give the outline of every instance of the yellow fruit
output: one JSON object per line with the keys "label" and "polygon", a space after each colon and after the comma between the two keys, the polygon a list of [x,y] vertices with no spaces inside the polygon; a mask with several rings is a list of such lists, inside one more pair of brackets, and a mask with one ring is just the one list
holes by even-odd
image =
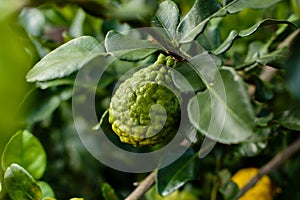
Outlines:
{"label": "yellow fruit", "polygon": [[[256,183],[256,185],[246,192],[239,200],[272,200],[272,185],[271,181],[269,177],[265,175]],[[240,189],[244,187],[259,171],[257,168],[246,168],[240,170],[232,177],[232,181],[233,181],[237,184]]]}

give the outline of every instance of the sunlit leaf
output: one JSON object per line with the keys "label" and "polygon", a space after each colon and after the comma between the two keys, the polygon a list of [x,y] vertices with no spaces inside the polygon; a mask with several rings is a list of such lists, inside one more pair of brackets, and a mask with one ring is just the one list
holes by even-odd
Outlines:
{"label": "sunlit leaf", "polygon": [[121,34],[115,31],[109,31],[105,39],[105,46],[107,53],[117,57],[123,60],[131,61],[135,61],[142,60],[156,51],[160,49],[160,45],[156,44],[153,44],[151,41],[139,39],[139,38],[132,37],[128,35]]}
{"label": "sunlit leaf", "polygon": [[250,0],[227,0],[226,3],[226,4],[230,5],[227,7],[227,11],[230,13],[235,13],[247,8],[260,9],[266,8],[280,1],[281,0],[263,0],[265,1],[258,0],[254,0],[248,1]]}
{"label": "sunlit leaf", "polygon": [[[177,30],[180,34],[180,37],[179,42],[182,43],[189,42],[193,40],[202,32],[212,16],[212,15],[222,8],[221,7],[218,1],[214,0],[210,1],[202,0],[196,0],[193,6],[186,16],[182,19],[177,28]],[[218,16],[221,16],[226,14],[221,12]]]}
{"label": "sunlit leaf", "polygon": [[46,168],[46,154],[43,147],[37,138],[35,138],[32,134],[25,130],[26,131],[20,131],[15,134],[6,145],[2,157],[2,169],[5,171],[11,164],[15,163],[21,166],[32,175],[35,179],[41,178]]}
{"label": "sunlit leaf", "polygon": [[38,181],[37,183],[40,188],[41,189],[43,198],[47,198],[45,197],[51,198],[49,197],[54,198],[55,196],[54,191],[52,189],[50,185],[46,182],[42,181]]}
{"label": "sunlit leaf", "polygon": [[179,21],[179,11],[177,6],[174,2],[170,0],[165,0],[167,1],[164,1],[160,4],[158,9],[154,17],[153,18],[152,23],[157,27],[163,28],[167,34],[170,40],[172,40],[175,38],[176,34],[176,28]]}
{"label": "sunlit leaf", "polygon": [[26,77],[29,82],[41,81],[45,81],[63,77],[67,76],[80,69],[91,60],[97,56],[103,53],[103,51],[97,40],[92,37],[88,36],[82,36],[62,45],[48,54],[37,63],[28,73]]}
{"label": "sunlit leaf", "polygon": [[5,173],[4,178],[8,193],[12,199],[13,200],[41,200],[42,198],[42,193],[40,188],[36,182],[33,178],[25,169],[20,166],[16,164],[12,164],[6,169]]}

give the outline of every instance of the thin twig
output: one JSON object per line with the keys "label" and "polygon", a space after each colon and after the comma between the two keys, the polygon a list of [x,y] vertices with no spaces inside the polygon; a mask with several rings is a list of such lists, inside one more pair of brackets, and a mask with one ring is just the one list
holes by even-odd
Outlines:
{"label": "thin twig", "polygon": [[247,191],[251,189],[259,180],[261,178],[265,175],[271,172],[284,162],[286,160],[289,158],[298,151],[300,150],[300,138],[297,140],[284,150],[280,152],[271,160],[263,166],[260,168],[259,173],[248,182],[240,191],[237,196],[237,199],[244,195]]}
{"label": "thin twig", "polygon": [[139,183],[137,187],[125,200],[137,200],[144,196],[145,193],[153,186],[155,182],[155,178],[157,170],[154,170],[153,172],[146,177],[143,181]]}
{"label": "thin twig", "polygon": [[282,42],[278,45],[278,49],[281,48],[285,47],[285,46],[289,48],[292,46],[295,40],[300,34],[300,29],[298,29],[291,34]]}

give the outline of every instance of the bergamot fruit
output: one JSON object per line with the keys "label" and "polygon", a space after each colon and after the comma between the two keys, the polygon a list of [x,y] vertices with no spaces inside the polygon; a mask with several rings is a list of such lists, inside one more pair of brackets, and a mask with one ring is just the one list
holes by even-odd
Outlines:
{"label": "bergamot fruit", "polygon": [[172,58],[161,54],[155,63],[134,73],[131,78],[129,78],[122,83],[115,92],[111,99],[109,110],[109,121],[112,125],[112,129],[119,137],[122,142],[130,144],[134,146],[149,146],[159,144],[172,138],[177,131],[178,125],[180,118],[180,97],[171,78],[171,67],[174,63]]}
{"label": "bergamot fruit", "polygon": [[[259,200],[272,200],[272,185],[271,181],[269,177],[265,175],[256,183],[256,185],[246,192],[239,200],[254,200],[252,199]],[[244,187],[259,171],[257,168],[246,168],[240,170],[232,177],[232,181],[233,181],[237,184],[240,189]]]}

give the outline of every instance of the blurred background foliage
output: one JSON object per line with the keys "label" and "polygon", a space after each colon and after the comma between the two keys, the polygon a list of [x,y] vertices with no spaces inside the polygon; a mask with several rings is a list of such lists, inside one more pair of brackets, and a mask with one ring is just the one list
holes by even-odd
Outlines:
{"label": "blurred background foliage", "polygon": [[[74,74],[62,80],[64,84],[49,88],[46,84],[43,90],[38,88],[33,84],[26,83],[25,78],[26,74],[33,65],[49,52],[64,43],[82,35],[90,35],[102,42],[108,30],[125,31],[135,27],[151,26],[151,18],[154,14],[160,1],[156,0],[54,0],[29,0],[25,1],[3,0],[0,3],[0,108],[1,112],[0,123],[0,154],[11,136],[19,129],[28,129],[42,142],[47,154],[47,167],[46,172],[42,179],[50,184],[55,192],[57,199],[66,199],[77,196],[87,199],[101,199],[101,185],[107,181],[117,191],[124,196],[134,189],[133,182],[141,180],[146,174],[130,174],[117,171],[103,165],[92,157],[86,150],[79,140],[73,123],[71,103],[72,85]],[[201,161],[203,166],[201,176],[184,187],[188,200],[200,196],[208,199],[218,180],[239,169],[250,165],[259,167],[263,164],[294,139],[286,128],[276,129],[282,133],[271,133],[275,136],[269,140],[270,145],[265,150],[263,143],[261,150],[248,157],[235,146],[224,146],[219,144],[210,155]],[[226,38],[231,30],[244,30],[264,18],[287,19],[293,14],[300,14],[299,1],[295,0],[283,0],[273,6],[262,10],[246,9],[236,14],[227,16],[221,20],[217,18],[211,21],[207,29],[197,40],[208,50],[218,47]],[[283,111],[300,101],[300,92],[299,84],[300,70],[299,48],[300,44],[299,39],[293,46],[294,50],[288,63],[286,72],[280,72],[272,81],[270,87],[276,97],[268,102],[269,107],[278,111]],[[300,179],[300,156],[287,162],[278,170],[271,174],[278,199],[300,199],[300,194],[297,186]],[[228,52],[222,56],[227,64],[234,65],[246,58],[249,48],[267,42],[276,27],[269,26],[248,37],[236,41]],[[105,78],[107,87],[102,90],[96,98],[99,99],[99,111],[103,112],[107,107],[110,95],[113,88],[112,82],[124,73],[124,67],[131,68],[134,64],[121,61],[115,64],[115,70]],[[194,1],[183,1],[175,0],[183,15],[190,9]],[[286,27],[276,40],[273,49],[292,31]],[[151,197],[152,190],[146,195],[147,199],[159,199],[162,197]],[[174,199],[178,198],[181,194],[173,193]],[[288,77],[287,86],[285,81]],[[299,24],[299,20],[294,23]]]}

